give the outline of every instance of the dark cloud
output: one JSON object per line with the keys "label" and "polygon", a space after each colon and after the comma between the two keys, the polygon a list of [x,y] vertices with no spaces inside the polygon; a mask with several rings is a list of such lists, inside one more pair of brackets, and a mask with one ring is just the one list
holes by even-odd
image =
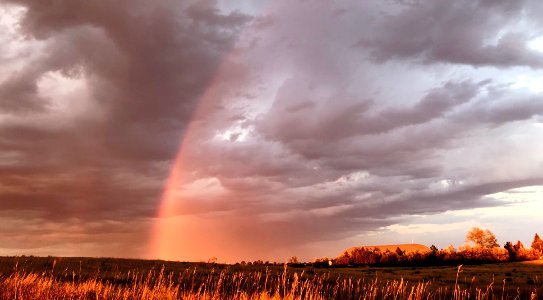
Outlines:
{"label": "dark cloud", "polygon": [[[117,148],[124,155],[140,156],[139,150],[146,152],[144,141],[157,135],[173,140],[179,140],[180,132],[190,118],[196,101],[211,79],[222,56],[232,46],[238,28],[249,19],[238,13],[222,16],[219,11],[200,3],[197,8],[166,2],[151,4],[144,2],[135,2],[125,7],[117,3],[103,1],[98,3],[74,2],[56,2],[23,3],[28,9],[22,24],[24,32],[38,39],[47,39],[46,58],[28,65],[25,69],[40,69],[37,75],[35,71],[25,76],[27,72],[9,80],[2,85],[10,95],[14,95],[13,89],[22,94],[36,95],[35,85],[38,77],[49,71],[81,68],[91,85],[92,99],[107,110],[107,124],[100,124],[104,141],[110,147]],[[154,143],[152,139],[148,144],[153,144],[153,148],[170,150],[155,158],[171,159],[177,144]]]}
{"label": "dark cloud", "polygon": [[[215,1],[178,2],[174,1],[3,1],[2,5],[19,5],[26,9],[10,34],[0,33],[3,66],[0,70],[0,217],[5,225],[0,232],[8,241],[3,248],[47,254],[147,256],[141,238],[162,222],[171,225],[161,243],[179,242],[183,245],[163,246],[171,259],[204,259],[215,255],[229,260],[279,258],[306,252],[308,256],[334,255],[340,241],[410,219],[410,215],[428,215],[457,210],[506,205],[502,200],[489,196],[509,189],[542,184],[539,134],[543,109],[541,94],[532,88],[541,76],[542,53],[527,46],[542,30],[534,12],[542,10],[534,1],[405,1],[331,2],[318,6],[306,3],[243,4],[237,9]],[[157,217],[165,183],[168,210]],[[530,77],[530,83],[520,83],[521,76]]]}
{"label": "dark cloud", "polygon": [[[347,96],[338,95],[327,99],[313,99],[319,103],[319,107],[309,100],[313,96],[310,89],[301,96],[299,94],[301,87],[299,82],[287,82],[280,90],[271,110],[262,120],[261,132],[271,138],[289,144],[297,141],[316,140],[322,143],[326,141],[334,141],[354,136],[377,134],[388,132],[402,127],[424,123],[443,116],[448,111],[459,105],[470,101],[477,93],[478,85],[468,82],[454,83],[450,82],[439,88],[429,91],[423,98],[407,108],[381,108],[378,112],[370,111],[374,101],[354,101]],[[310,150],[310,147],[300,147],[299,151]],[[300,123],[300,119],[306,119],[306,122]],[[291,104],[301,102],[300,104]]]}
{"label": "dark cloud", "polygon": [[[476,67],[484,66],[503,67],[525,66],[535,68],[541,68],[543,64],[543,56],[540,52],[530,49],[527,44],[530,39],[534,37],[523,28],[518,27],[520,20],[527,15],[527,11],[538,11],[537,5],[529,1],[518,1],[511,3],[504,1],[440,1],[416,2],[407,4],[396,14],[388,14],[379,25],[378,34],[372,37],[363,37],[356,45],[362,48],[370,48],[372,57],[379,61],[385,61],[390,59],[399,58],[419,60],[425,63],[443,63],[464,64]],[[532,19],[527,22],[532,22],[537,19]]]}
{"label": "dark cloud", "polygon": [[32,71],[29,71],[25,74],[18,74],[3,82],[0,91],[0,96],[3,100],[1,104],[2,111],[20,113],[29,112],[37,110],[42,110],[44,107],[45,101],[37,95],[36,74],[32,74]]}
{"label": "dark cloud", "polygon": [[493,93],[486,98],[473,104],[454,116],[454,118],[461,122],[486,123],[500,125],[510,122],[525,120],[529,119],[535,116],[541,116],[543,113],[543,99],[540,95],[522,94],[513,96],[508,94],[500,95]]}
{"label": "dark cloud", "polygon": [[[185,128],[191,118],[198,100],[213,77],[222,58],[231,48],[240,29],[251,18],[238,12],[223,15],[211,2],[189,5],[165,1],[154,3],[143,1],[120,2],[106,1],[93,2],[79,1],[3,1],[26,7],[26,11],[20,23],[20,29],[27,42],[40,44],[40,54],[33,60],[22,61],[17,70],[0,83],[0,110],[11,117],[0,126],[0,148],[7,160],[0,167],[2,182],[0,190],[0,209],[5,210],[27,210],[39,212],[40,217],[61,222],[67,218],[91,220],[109,219],[124,220],[150,217],[155,214],[163,184],[168,174],[168,168],[160,165],[173,160]],[[57,99],[48,98],[38,87],[43,77],[56,72],[66,77],[85,81],[89,95],[76,95],[62,100],[69,104],[65,111],[54,111],[52,106]],[[66,120],[75,107],[89,105],[97,110],[85,110],[72,121]]]}

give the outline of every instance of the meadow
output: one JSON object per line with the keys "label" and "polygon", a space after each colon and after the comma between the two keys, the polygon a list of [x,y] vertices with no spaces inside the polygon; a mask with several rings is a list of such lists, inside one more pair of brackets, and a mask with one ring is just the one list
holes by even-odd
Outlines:
{"label": "meadow", "polygon": [[543,299],[543,263],[539,261],[457,266],[421,267],[392,267],[318,268],[308,265],[289,266],[285,265],[234,265],[174,262],[168,261],[104,258],[21,257],[0,257],[0,299]]}

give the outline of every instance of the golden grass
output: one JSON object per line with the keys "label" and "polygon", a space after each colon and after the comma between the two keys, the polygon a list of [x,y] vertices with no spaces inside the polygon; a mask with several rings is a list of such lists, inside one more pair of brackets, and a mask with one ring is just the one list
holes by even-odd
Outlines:
{"label": "golden grass", "polygon": [[382,281],[377,278],[372,280],[356,279],[349,277],[341,277],[333,279],[327,274],[309,276],[303,272],[299,273],[292,273],[285,267],[282,274],[273,274],[267,270],[262,272],[234,272],[227,270],[216,272],[200,272],[193,267],[177,274],[152,271],[145,275],[138,273],[118,274],[112,279],[107,280],[100,278],[99,274],[91,278],[83,278],[74,273],[53,274],[55,272],[27,273],[21,270],[0,277],[0,299],[443,299],[538,299],[537,289],[521,294],[520,290],[513,294],[507,294],[505,286],[495,286],[491,282],[484,288],[461,288],[458,282],[458,276],[461,272],[461,265],[458,269],[456,284],[449,286],[443,286],[430,281],[424,281],[411,283],[402,279]]}

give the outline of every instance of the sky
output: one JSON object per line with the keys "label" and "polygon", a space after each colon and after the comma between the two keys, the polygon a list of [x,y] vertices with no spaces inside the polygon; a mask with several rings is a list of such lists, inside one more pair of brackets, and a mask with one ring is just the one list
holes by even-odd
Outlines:
{"label": "sky", "polygon": [[500,244],[518,240],[529,246],[536,231],[543,235],[543,19],[543,2],[536,0],[484,0],[250,1],[106,1],[61,0],[51,1],[0,0],[0,255],[105,256],[200,261],[216,257],[219,262],[267,260],[282,262],[294,255],[303,260],[336,256],[350,246],[405,243],[433,244],[441,248],[464,245],[466,233],[473,225],[494,231]]}

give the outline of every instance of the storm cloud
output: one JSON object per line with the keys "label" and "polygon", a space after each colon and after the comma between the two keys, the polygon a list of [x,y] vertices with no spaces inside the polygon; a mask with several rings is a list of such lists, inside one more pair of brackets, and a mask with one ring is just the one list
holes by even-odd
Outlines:
{"label": "storm cloud", "polygon": [[[214,256],[224,260],[279,259],[295,255],[305,258],[337,254],[356,237],[398,224],[409,224],[419,216],[439,215],[446,212],[511,205],[491,195],[517,188],[543,185],[543,92],[539,87],[543,84],[542,5],[535,1],[347,1],[319,3],[273,1],[240,5],[216,1],[4,1],[0,2],[0,212],[2,221],[0,254],[33,253],[37,254],[154,257],[196,261]],[[168,226],[170,234],[162,233],[163,248],[149,254],[147,243],[153,232]],[[167,213],[160,211],[165,192],[169,196]]]}

